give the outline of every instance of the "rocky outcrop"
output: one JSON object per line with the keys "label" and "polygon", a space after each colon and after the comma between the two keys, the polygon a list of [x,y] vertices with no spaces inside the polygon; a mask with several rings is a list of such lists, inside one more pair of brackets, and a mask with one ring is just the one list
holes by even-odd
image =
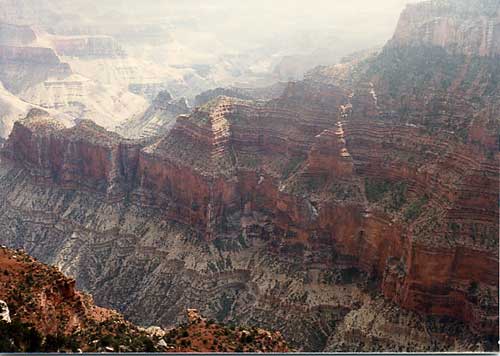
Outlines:
{"label": "rocky outcrop", "polygon": [[279,82],[268,87],[256,88],[245,88],[239,87],[221,88],[217,88],[203,92],[197,95],[194,100],[193,106],[196,107],[202,106],[215,99],[220,96],[224,96],[247,100],[271,100],[280,97],[288,84],[284,82]]}
{"label": "rocky outcrop", "polygon": [[259,328],[230,327],[222,325],[218,325],[214,320],[208,320],[202,317],[196,309],[187,309],[188,324],[182,327],[176,328],[166,333],[163,337],[165,348],[172,352],[289,352],[291,351],[279,332],[272,332]]}
{"label": "rocky outcrop", "polygon": [[85,58],[117,58],[126,56],[126,53],[116,40],[109,36],[81,36],[77,37],[55,37],[52,41],[54,48],[58,55],[63,56]]}
{"label": "rocky outcrop", "polygon": [[72,73],[68,64],[61,62],[53,50],[49,48],[33,47],[0,46],[0,80],[8,90],[15,94],[38,83],[40,83],[51,77],[57,78],[64,77]]}
{"label": "rocky outcrop", "polygon": [[411,45],[415,46],[428,45],[442,47],[455,54],[460,54],[482,56],[500,56],[500,7],[497,0],[475,0],[471,1],[459,0],[433,0],[420,3],[407,5],[407,7],[401,16],[394,36],[390,44],[394,46],[406,46]]}
{"label": "rocky outcrop", "polygon": [[[121,324],[123,329],[133,333],[140,334],[134,326],[124,321],[122,317],[114,311],[94,306],[91,296],[80,292],[75,289],[75,281],[64,276],[57,268],[47,266],[37,261],[21,250],[12,250],[2,247],[0,251],[0,264],[2,271],[0,278],[1,290],[0,294],[5,314],[3,320],[12,323],[12,329],[23,323],[34,329],[31,340],[31,351],[35,351],[42,346],[40,335],[47,337],[45,347],[52,347],[56,345],[48,345],[50,338],[59,335],[62,341],[65,335],[74,337],[72,348],[81,347],[87,349],[90,345],[89,334],[96,332],[93,336],[99,344],[99,339],[112,332],[115,324]],[[12,342],[12,346],[22,340],[21,335],[16,335]],[[63,349],[72,346],[60,344]],[[6,336],[2,329],[2,337]],[[9,318],[9,308],[11,312]]]}
{"label": "rocky outcrop", "polygon": [[138,117],[133,117],[121,125],[117,131],[124,136],[134,138],[144,138],[166,134],[172,127],[175,123],[176,118],[180,115],[189,113],[190,109],[187,104],[185,99],[181,98],[174,100],[168,91],[160,91],[153,101],[151,105],[143,114]]}
{"label": "rocky outcrop", "polygon": [[4,23],[0,23],[0,46],[24,46],[32,44],[37,38],[33,30],[28,26],[21,26]]}
{"label": "rocky outcrop", "polygon": [[10,313],[9,310],[8,306],[6,302],[2,300],[0,300],[0,321],[3,321],[7,323],[11,323]]}

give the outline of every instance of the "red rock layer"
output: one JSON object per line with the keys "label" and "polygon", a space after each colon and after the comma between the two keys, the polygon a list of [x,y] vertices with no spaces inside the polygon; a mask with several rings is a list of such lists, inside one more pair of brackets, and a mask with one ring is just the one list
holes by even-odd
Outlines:
{"label": "red rock layer", "polygon": [[[221,234],[239,234],[243,229],[247,235],[271,240],[270,253],[300,254],[300,249],[290,248],[306,244],[314,251],[309,263],[359,268],[380,278],[380,288],[387,297],[408,308],[430,314],[445,315],[464,320],[483,333],[497,335],[498,271],[497,236],[490,235],[498,229],[497,214],[498,163],[486,155],[485,148],[480,145],[469,147],[446,135],[432,136],[414,127],[379,120],[376,94],[371,86],[362,87],[350,102],[346,92],[334,87],[304,83],[291,84],[280,99],[262,104],[223,98],[187,117],[181,117],[167,136],[152,144],[126,141],[87,122],[70,129],[52,128],[44,130],[36,129],[40,118],[17,123],[2,153],[4,157],[24,166],[37,180],[73,189],[89,189],[110,199],[130,199],[135,203],[160,208],[169,219],[188,225],[209,241]],[[387,184],[405,183],[404,200],[397,208],[385,208],[383,202],[368,201],[365,181],[383,181]],[[419,214],[408,219],[405,214],[417,205],[425,195]],[[240,221],[236,227],[228,223],[230,217]]]}
{"label": "red rock layer", "polygon": [[43,335],[70,335],[76,331],[118,316],[116,312],[95,306],[90,296],[78,292],[75,288],[75,281],[66,277],[54,267],[49,267],[40,263],[21,251],[15,251],[0,247],[0,268],[2,272],[0,276],[0,299],[6,301],[13,319],[34,325],[37,331]]}

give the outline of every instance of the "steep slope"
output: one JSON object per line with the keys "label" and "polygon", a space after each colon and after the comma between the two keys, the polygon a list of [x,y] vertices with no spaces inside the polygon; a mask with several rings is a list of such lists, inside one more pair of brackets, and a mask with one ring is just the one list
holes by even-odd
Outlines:
{"label": "steep slope", "polygon": [[[25,117],[32,108],[36,108],[41,109],[41,108],[23,101],[5,89],[0,82],[0,138],[7,138],[13,128],[14,122]],[[69,116],[58,112],[55,110],[47,110],[54,117],[61,121],[65,125],[70,127],[74,120]]]}
{"label": "steep slope", "polygon": [[190,352],[215,350],[222,351],[288,352],[288,346],[279,333],[256,328],[248,330],[241,327],[227,327],[201,317],[196,310],[187,309],[187,323],[167,331],[157,327],[152,327],[147,329],[139,328],[126,321],[117,312],[95,306],[91,296],[75,290],[75,281],[66,277],[56,268],[42,264],[21,250],[11,250],[1,245],[0,250],[0,305],[1,309],[0,332],[0,352],[25,351],[103,351],[148,351]]}
{"label": "steep slope", "polygon": [[467,1],[445,0],[433,0],[421,3],[409,5],[401,15],[396,31],[391,44],[397,46],[414,45],[437,46],[442,47],[454,54],[489,56],[500,55],[500,5],[498,0],[475,0]]}
{"label": "steep slope", "polygon": [[104,349],[109,338],[120,338],[125,350],[154,351],[153,339],[145,332],[125,321],[122,316],[114,311],[94,306],[91,296],[75,290],[75,281],[64,276],[57,268],[47,266],[37,261],[21,250],[11,250],[0,247],[0,281],[1,287],[0,298],[5,304],[10,317],[0,322],[0,348],[1,352],[24,351],[36,351],[83,350],[88,351]]}
{"label": "steep slope", "polygon": [[68,64],[61,61],[52,49],[41,47],[28,47],[8,46],[2,45],[0,48],[0,80],[8,90],[15,94],[42,82],[50,78],[63,78],[71,74],[71,70]]}
{"label": "steep slope", "polygon": [[184,98],[174,100],[168,91],[161,91],[156,97],[146,111],[137,117],[132,117],[121,125],[116,131],[126,137],[134,138],[145,138],[147,137],[166,134],[174,124],[177,117],[182,114],[187,114],[190,110]]}
{"label": "steep slope", "polygon": [[81,120],[91,120],[111,130],[128,118],[141,112],[147,108],[147,103],[145,99],[137,95],[132,94],[128,90],[118,87],[104,85],[90,79],[77,74],[73,74],[62,78],[51,78],[30,87],[17,94],[21,99],[25,101],[42,107],[51,110],[57,110],[75,118]]}

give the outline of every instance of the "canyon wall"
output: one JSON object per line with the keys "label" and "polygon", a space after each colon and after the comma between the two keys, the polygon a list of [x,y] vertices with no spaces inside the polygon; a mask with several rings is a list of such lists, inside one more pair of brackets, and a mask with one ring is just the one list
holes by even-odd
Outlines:
{"label": "canyon wall", "polygon": [[[499,107],[498,64],[490,49],[452,51],[447,44],[415,41],[424,26],[416,16],[422,11],[439,20],[434,8],[443,1],[410,6],[403,15],[394,39],[378,55],[332,69],[322,68],[303,81],[288,84],[280,97],[264,102],[219,96],[178,119],[163,135],[130,141],[85,120],[71,128],[63,127],[44,113],[34,112],[16,124],[0,155],[0,227],[5,231],[2,240],[12,246],[20,246],[77,278],[82,288],[93,292],[97,301],[115,307],[137,322],[172,325],[189,305],[220,321],[256,324],[280,329],[292,346],[299,345],[305,350],[494,350],[498,336],[498,147]],[[456,14],[462,14],[464,0],[455,0]],[[465,14],[476,19],[486,14]]]}
{"label": "canyon wall", "polygon": [[126,53],[115,39],[109,36],[82,36],[76,37],[58,37],[52,40],[52,43],[57,54],[61,56],[88,58],[114,58],[125,57]]}
{"label": "canyon wall", "polygon": [[[232,303],[242,303],[257,294],[259,300],[249,315],[255,315],[264,296],[269,297],[277,285],[266,291],[252,290],[250,283],[262,269],[246,265],[241,271],[234,265],[248,258],[248,250],[264,243],[266,247],[257,253],[279,262],[280,270],[298,258],[301,262],[292,268],[307,274],[321,273],[313,282],[322,286],[328,272],[358,270],[374,280],[384,296],[405,308],[427,315],[446,316],[461,320],[481,335],[495,335],[497,331],[497,287],[498,271],[496,206],[497,164],[480,145],[474,149],[445,135],[438,140],[420,128],[380,121],[372,88],[363,88],[351,97],[346,90],[321,84],[304,82],[290,84],[282,97],[266,103],[256,103],[229,98],[220,98],[189,116],[180,117],[167,136],[145,141],[127,141],[86,121],[70,129],[59,127],[48,118],[32,117],[17,123],[2,152],[9,167],[2,180],[11,187],[11,175],[20,167],[29,174],[23,184],[58,187],[47,213],[56,217],[67,210],[70,240],[57,241],[35,240],[53,246],[48,256],[46,248],[29,244],[24,246],[67,268],[103,301],[120,305],[129,316],[148,308],[150,296],[132,287],[144,299],[137,303],[125,300],[129,295],[117,290],[119,281],[111,290],[98,288],[99,274],[63,259],[63,252],[82,258],[75,248],[85,241],[79,235],[102,236],[113,261],[105,275],[115,272],[117,260],[145,254],[130,245],[135,241],[162,248],[174,244],[170,263],[196,264],[180,274],[168,289],[182,294],[181,300],[191,300],[198,292],[178,289],[188,281],[204,291],[209,287],[197,279],[208,273],[225,285],[234,278],[244,296],[232,296]],[[355,307],[327,299],[315,307],[336,309],[337,318]],[[74,210],[76,192],[86,192],[94,202]],[[313,307],[326,296],[318,292],[317,296],[289,303]],[[178,306],[150,317],[161,322],[175,315]],[[320,345],[313,335],[300,336],[285,328],[295,340],[306,337],[312,345]],[[96,219],[101,232],[86,229],[82,223]],[[218,307],[196,304],[210,315],[218,315]],[[141,278],[139,271],[127,271],[118,278]],[[169,243],[152,232],[166,227]],[[6,198],[16,205],[28,198],[17,192],[16,197]],[[61,207],[57,202],[66,192],[75,192]],[[108,209],[114,218],[105,223],[100,215]],[[156,283],[163,283],[160,275],[149,268]],[[186,244],[174,236],[184,236],[195,241]],[[98,211],[88,216],[87,207],[99,206]],[[233,310],[230,318],[241,318],[240,311]],[[214,300],[224,299],[219,288],[214,296]],[[228,253],[225,257],[212,255],[216,250]],[[112,252],[122,244],[128,246],[121,252]],[[188,260],[192,253],[201,254],[196,260]],[[15,233],[9,243],[20,243]],[[183,248],[197,251],[184,255]],[[331,294],[339,293],[334,282]],[[258,322],[271,322],[260,316]],[[119,226],[128,218],[127,227]],[[136,216],[140,209],[146,215]],[[305,281],[300,290],[307,290]]]}
{"label": "canyon wall", "polygon": [[22,46],[31,44],[37,39],[36,35],[32,29],[28,26],[21,26],[3,23],[0,23],[0,45],[5,46]]}
{"label": "canyon wall", "polygon": [[415,4],[409,4],[401,16],[394,37],[390,43],[395,46],[414,45],[433,45],[443,47],[455,54],[459,54],[487,56],[500,56],[500,6],[497,0],[482,1],[478,0],[468,1],[446,0],[433,0]]}
{"label": "canyon wall", "polygon": [[58,78],[64,77],[72,73],[68,64],[61,62],[53,50],[49,48],[35,47],[0,46],[0,80],[8,90],[15,94],[34,85],[42,82],[51,77]]}

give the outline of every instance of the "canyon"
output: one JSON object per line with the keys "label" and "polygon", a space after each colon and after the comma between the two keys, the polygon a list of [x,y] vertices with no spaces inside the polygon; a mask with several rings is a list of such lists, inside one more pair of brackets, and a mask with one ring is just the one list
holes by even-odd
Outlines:
{"label": "canyon", "polygon": [[[277,82],[301,77],[305,70],[315,65],[334,63],[342,56],[376,42],[381,46],[392,30],[399,8],[380,12],[380,26],[370,31],[354,33],[346,30],[345,18],[358,19],[355,14],[344,12],[340,23],[341,31],[332,26],[331,18],[324,18],[321,12],[310,13],[318,20],[296,27],[291,26],[299,14],[274,7],[268,8],[274,12],[260,18],[268,24],[255,31],[245,31],[245,25],[235,22],[235,18],[248,19],[248,10],[259,14],[264,4],[251,3],[237,7],[233,1],[220,0],[212,6],[200,7],[193,3],[176,0],[169,4],[149,0],[144,5],[133,1],[63,0],[0,0],[0,86],[27,104],[21,115],[25,117],[31,107],[43,107],[76,121],[91,120],[108,129],[123,133],[122,126],[128,126],[131,119],[143,117],[160,91],[168,91],[176,101],[185,99],[189,107],[196,106],[196,97],[201,93],[219,88],[253,89],[272,86]],[[9,134],[20,107],[0,111],[0,136],[3,141]],[[253,22],[247,22],[246,26],[253,27]],[[130,136],[137,136],[137,132],[131,132]],[[331,15],[340,17],[336,11]],[[290,30],[282,31],[285,26]]]}
{"label": "canyon", "polygon": [[[478,0],[477,12],[471,11],[464,0],[443,0],[410,5],[403,13],[393,38],[379,51],[366,53],[363,58],[313,69],[302,80],[255,91],[230,88],[203,93],[194,108],[162,91],[144,113],[125,123],[116,133],[85,119],[69,123],[40,108],[31,108],[26,118],[16,121],[0,152],[0,243],[22,249],[74,277],[80,289],[91,292],[98,304],[114,308],[136,324],[169,327],[183,320],[186,307],[221,322],[258,326],[280,331],[291,347],[306,351],[492,351],[498,349],[498,220],[500,89],[500,60],[497,43],[498,1]],[[464,24],[471,24],[477,31],[467,31]]]}

